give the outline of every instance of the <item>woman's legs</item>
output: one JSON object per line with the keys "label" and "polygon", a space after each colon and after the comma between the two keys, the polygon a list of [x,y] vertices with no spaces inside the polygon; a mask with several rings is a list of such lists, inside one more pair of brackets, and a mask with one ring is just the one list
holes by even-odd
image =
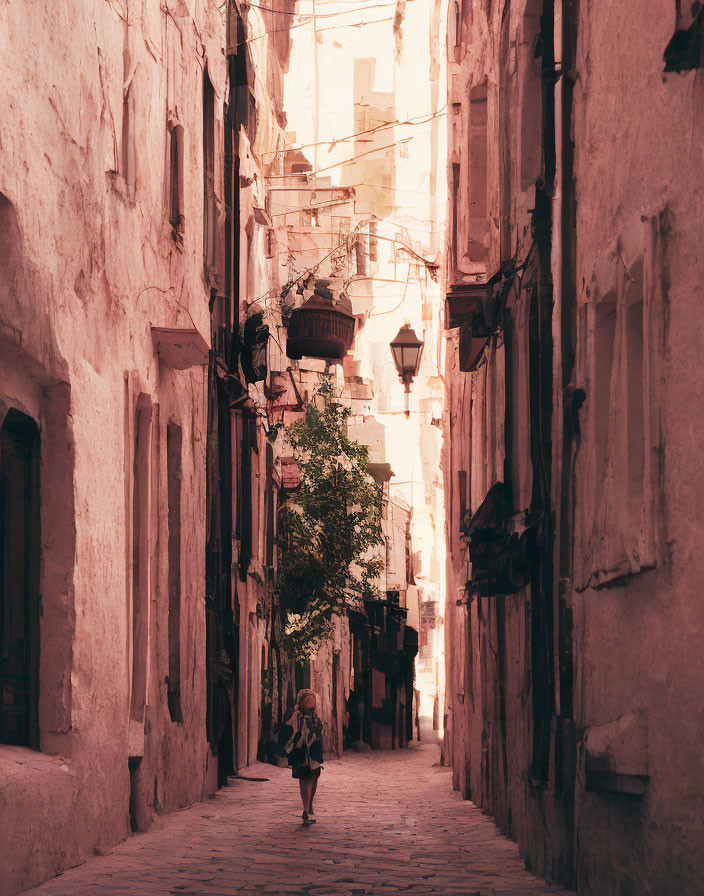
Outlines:
{"label": "woman's legs", "polygon": [[318,780],[320,775],[313,775],[310,780],[311,786],[311,790],[309,802],[309,810],[307,811],[313,812],[313,801],[317,788]]}
{"label": "woman's legs", "polygon": [[301,778],[299,781],[300,792],[304,812],[309,812],[311,808],[312,796],[314,792],[314,783],[315,779],[309,778]]}

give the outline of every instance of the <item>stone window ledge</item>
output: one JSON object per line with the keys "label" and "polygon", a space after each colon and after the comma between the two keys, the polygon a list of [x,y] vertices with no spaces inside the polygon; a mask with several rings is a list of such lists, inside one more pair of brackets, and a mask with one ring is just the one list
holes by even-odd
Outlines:
{"label": "stone window ledge", "polygon": [[42,776],[46,776],[55,779],[57,775],[64,775],[68,778],[71,774],[69,765],[62,756],[50,755],[33,750],[28,747],[0,744],[0,781],[3,788],[13,783],[21,783],[22,779],[31,779],[33,783],[40,784]]}

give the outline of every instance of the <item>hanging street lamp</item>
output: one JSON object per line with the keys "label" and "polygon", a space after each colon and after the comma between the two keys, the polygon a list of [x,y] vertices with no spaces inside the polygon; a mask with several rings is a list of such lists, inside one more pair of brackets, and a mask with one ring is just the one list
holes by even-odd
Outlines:
{"label": "hanging street lamp", "polygon": [[410,417],[409,402],[410,385],[418,372],[424,343],[417,337],[413,329],[408,325],[403,325],[390,345],[393,358],[398,374],[405,387],[406,399],[405,416]]}

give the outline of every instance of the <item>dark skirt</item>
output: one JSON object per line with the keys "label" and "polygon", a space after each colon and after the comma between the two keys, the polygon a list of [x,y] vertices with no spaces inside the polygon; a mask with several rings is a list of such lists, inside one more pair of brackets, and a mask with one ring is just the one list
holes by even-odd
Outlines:
{"label": "dark skirt", "polygon": [[317,778],[320,776],[321,768],[312,769],[307,765],[301,765],[292,767],[292,777],[295,779],[306,779]]}

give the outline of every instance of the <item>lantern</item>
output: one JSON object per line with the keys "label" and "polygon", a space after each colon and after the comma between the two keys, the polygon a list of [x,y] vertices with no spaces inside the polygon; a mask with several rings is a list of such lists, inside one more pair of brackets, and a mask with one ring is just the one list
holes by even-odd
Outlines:
{"label": "lantern", "polygon": [[[406,396],[410,391],[410,385],[418,371],[424,343],[419,340],[411,326],[403,325],[390,345],[394,363],[400,378],[405,387]],[[410,415],[408,404],[408,398],[406,398],[406,417]]]}
{"label": "lantern", "polygon": [[410,389],[410,385],[418,371],[424,343],[418,338],[413,330],[408,325],[404,325],[391,343],[392,357],[401,381],[405,384],[407,393]]}

